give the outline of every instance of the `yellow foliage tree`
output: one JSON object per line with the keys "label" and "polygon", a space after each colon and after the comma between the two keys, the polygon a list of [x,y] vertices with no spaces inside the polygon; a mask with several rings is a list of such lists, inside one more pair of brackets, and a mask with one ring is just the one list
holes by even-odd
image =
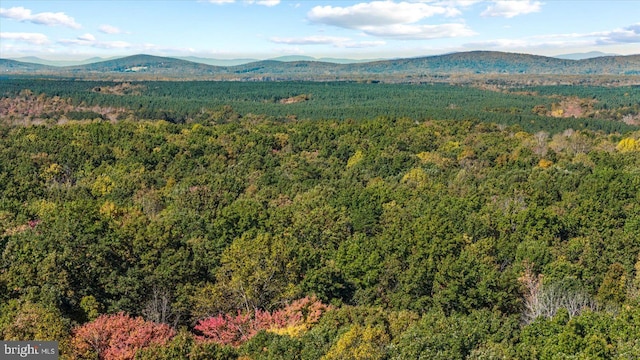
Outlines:
{"label": "yellow foliage tree", "polygon": [[285,133],[277,133],[273,135],[277,143],[280,148],[284,148],[289,142],[289,135]]}
{"label": "yellow foliage tree", "polygon": [[390,340],[389,335],[380,326],[374,327],[369,326],[365,327],[356,324],[352,326],[350,330],[341,336],[337,342],[321,360],[338,360],[342,359],[361,360],[375,360],[385,358],[385,348]]}
{"label": "yellow foliage tree", "polygon": [[35,200],[30,206],[30,209],[36,213],[40,218],[52,215],[56,212],[56,203],[45,199]]}
{"label": "yellow foliage tree", "polygon": [[63,170],[62,166],[56,163],[53,163],[47,167],[42,173],[42,177],[46,180],[48,181],[52,181],[56,179],[62,172]]}
{"label": "yellow foliage tree", "polygon": [[356,165],[361,162],[364,158],[364,156],[361,150],[357,150],[355,154],[348,159],[347,165],[347,169],[352,167]]}
{"label": "yellow foliage tree", "polygon": [[442,157],[441,155],[436,152],[422,152],[415,155],[420,159],[422,163],[431,163],[436,165],[442,168],[444,168],[450,165],[451,161],[450,159]]}
{"label": "yellow foliage tree", "polygon": [[217,280],[214,291],[212,295],[218,295],[210,299],[217,304],[219,310],[228,311],[235,309],[244,309],[247,313],[257,308],[270,308],[274,303],[296,297],[295,290],[291,280],[297,276],[297,264],[292,258],[291,252],[293,247],[282,237],[264,233],[252,236],[248,233],[233,241],[233,242],[223,253],[221,257],[221,265],[216,276]]}
{"label": "yellow foliage tree", "polygon": [[423,186],[428,182],[428,176],[426,172],[421,168],[413,168],[404,175],[401,182],[418,187]]}
{"label": "yellow foliage tree", "polygon": [[460,142],[456,141],[447,141],[446,143],[441,146],[441,151],[447,152],[456,150],[457,149],[460,147]]}
{"label": "yellow foliage tree", "polygon": [[639,142],[632,138],[625,138],[620,141],[616,147],[616,149],[622,153],[624,153],[634,151],[640,151],[640,142]]}
{"label": "yellow foliage tree", "polygon": [[101,207],[100,205],[99,213],[105,217],[107,218],[111,218],[117,214],[117,207],[115,203],[111,201],[106,201]]}
{"label": "yellow foliage tree", "polygon": [[110,194],[113,189],[114,189],[115,185],[114,181],[107,175],[99,175],[91,188],[92,193],[97,196],[102,196]]}
{"label": "yellow foliage tree", "polygon": [[545,159],[541,159],[538,164],[539,167],[544,169],[548,168],[553,165],[553,162],[549,160]]}
{"label": "yellow foliage tree", "polygon": [[564,109],[563,109],[561,104],[553,103],[555,104],[552,104],[551,116],[554,117],[563,117],[564,113]]}
{"label": "yellow foliage tree", "polygon": [[12,300],[1,309],[5,312],[0,314],[0,336],[3,340],[14,341],[39,340],[46,341],[60,341],[59,347],[60,351],[65,352],[68,350],[68,325],[63,318],[59,310],[52,306],[46,306],[28,301],[24,302]]}

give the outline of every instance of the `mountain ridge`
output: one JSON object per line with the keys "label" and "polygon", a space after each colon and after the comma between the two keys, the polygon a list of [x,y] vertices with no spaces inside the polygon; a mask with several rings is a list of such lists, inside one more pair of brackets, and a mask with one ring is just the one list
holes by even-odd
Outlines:
{"label": "mountain ridge", "polygon": [[47,75],[80,77],[101,75],[134,74],[172,78],[190,78],[244,80],[260,80],[359,79],[371,77],[398,76],[409,77],[431,75],[478,74],[523,75],[640,75],[640,55],[612,56],[604,56],[578,60],[562,59],[537,55],[488,51],[471,51],[429,56],[343,64],[314,60],[281,61],[276,59],[257,61],[243,64],[224,66],[211,65],[177,58],[140,54],[81,65],[58,67],[6,59],[0,59],[0,73],[6,75]]}
{"label": "mountain ridge", "polygon": [[61,67],[83,65],[110,60],[120,57],[111,57],[107,58],[95,57],[85,59],[77,60],[50,60],[41,58],[34,56],[25,56],[27,57],[14,58],[10,58],[10,60],[14,60],[24,62],[38,64],[50,66]]}
{"label": "mountain ridge", "polygon": [[606,53],[598,51],[593,51],[589,52],[579,53],[574,53],[562,54],[553,56],[553,57],[561,59],[578,60],[582,60],[599,57],[610,56],[621,56],[621,55],[613,53]]}

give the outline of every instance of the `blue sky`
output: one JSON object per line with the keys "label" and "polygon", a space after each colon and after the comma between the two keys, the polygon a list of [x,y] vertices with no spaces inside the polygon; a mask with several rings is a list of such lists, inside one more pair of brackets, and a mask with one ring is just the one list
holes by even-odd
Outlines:
{"label": "blue sky", "polygon": [[627,55],[640,53],[640,1],[557,1],[515,0],[507,1],[445,0],[331,1],[261,0],[166,0],[110,1],[1,0],[0,5],[0,58],[36,56],[49,59],[82,59],[95,56],[106,57],[143,53],[164,56],[196,56],[222,59],[245,58],[268,58],[287,55],[363,59],[408,57],[439,54],[457,51],[490,50],[550,55],[594,51]]}

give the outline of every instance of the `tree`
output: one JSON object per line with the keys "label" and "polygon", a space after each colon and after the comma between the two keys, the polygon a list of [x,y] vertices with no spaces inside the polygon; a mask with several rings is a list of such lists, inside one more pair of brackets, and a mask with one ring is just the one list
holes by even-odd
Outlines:
{"label": "tree", "polygon": [[386,347],[390,340],[389,336],[383,328],[378,326],[374,327],[370,326],[365,327],[355,324],[345,333],[339,338],[337,342],[321,360],[338,360],[342,359],[365,360],[381,360],[386,358]]}
{"label": "tree", "polygon": [[293,288],[293,282],[297,275],[297,265],[294,258],[292,258],[293,244],[287,244],[283,238],[266,233],[261,233],[254,236],[246,232],[242,237],[238,238],[226,249],[221,258],[221,265],[216,277],[216,285],[222,298],[213,299],[222,311],[232,311],[236,309],[242,309],[246,312],[251,312],[257,309],[272,308],[282,301],[292,298],[295,294],[287,292]]}
{"label": "tree", "polygon": [[164,344],[153,344],[145,348],[139,349],[135,356],[135,360],[209,360],[213,359],[220,360],[235,360],[239,358],[236,349],[230,346],[223,346],[219,344],[211,342],[203,342],[197,341],[194,335],[185,329],[181,329],[171,340]]}
{"label": "tree", "polygon": [[0,337],[4,340],[22,341],[31,340],[41,340],[60,341],[59,351],[68,351],[68,330],[69,324],[62,316],[59,310],[53,306],[45,306],[39,303],[34,303],[30,301],[11,300],[0,307]]}
{"label": "tree", "polygon": [[604,276],[604,278],[598,292],[598,298],[605,303],[611,303],[616,305],[620,305],[624,302],[626,294],[627,276],[626,271],[620,263],[612,263],[609,267]]}
{"label": "tree", "polygon": [[80,359],[91,359],[97,357],[101,359],[133,359],[137,351],[153,344],[164,345],[175,335],[175,331],[166,324],[159,324],[147,321],[140,317],[133,318],[123,313],[112,315],[102,315],[95,320],[74,329],[71,342],[73,356]]}
{"label": "tree", "polygon": [[204,319],[199,321],[194,328],[199,334],[196,339],[203,342],[213,342],[223,345],[231,345],[236,347],[250,340],[260,331],[264,330],[281,335],[287,335],[293,337],[299,337],[314,324],[318,322],[323,313],[332,308],[313,297],[306,297],[295,301],[280,310],[270,312],[257,309],[255,311],[243,313],[239,311],[235,314],[222,314]]}
{"label": "tree", "polygon": [[597,304],[583,291],[579,291],[561,283],[545,284],[541,274],[536,275],[533,271],[533,263],[526,262],[524,265],[524,274],[518,279],[524,288],[523,293],[524,306],[523,313],[523,319],[525,323],[530,324],[539,317],[548,318],[552,318],[561,310],[565,311],[570,318],[578,315],[586,310],[596,310]]}
{"label": "tree", "polygon": [[640,142],[637,141],[633,138],[626,138],[624,139],[623,139],[617,144],[616,149],[622,153],[630,152],[635,151],[640,151]]}
{"label": "tree", "polygon": [[198,340],[205,342],[214,342],[223,345],[227,345],[238,346],[247,341],[257,334],[262,328],[261,323],[266,317],[270,317],[269,313],[257,309],[254,313],[247,313],[243,314],[239,312],[236,315],[222,314],[199,321],[193,329],[202,334],[197,337]]}

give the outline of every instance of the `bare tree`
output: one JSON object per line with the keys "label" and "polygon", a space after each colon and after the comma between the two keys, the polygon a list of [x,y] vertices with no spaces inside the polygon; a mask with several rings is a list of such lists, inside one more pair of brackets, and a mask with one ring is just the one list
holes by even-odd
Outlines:
{"label": "bare tree", "polygon": [[518,279],[525,287],[524,292],[524,300],[523,319],[526,324],[531,323],[538,317],[542,315],[541,311],[542,311],[540,295],[542,291],[542,274],[534,275],[532,263],[526,262],[525,265],[525,270],[523,276]]}
{"label": "bare tree", "polygon": [[640,299],[640,251],[637,256],[637,260],[634,266],[635,274],[629,283],[627,287],[627,297],[630,299]]}
{"label": "bare tree", "polygon": [[635,125],[640,124],[640,115],[639,115],[628,114],[622,117],[622,121],[626,124],[631,125]]}
{"label": "bare tree", "polygon": [[180,318],[172,311],[171,300],[171,295],[169,291],[165,289],[161,289],[155,286],[154,286],[145,307],[142,311],[143,317],[148,320],[158,323],[164,323],[176,327]]}
{"label": "bare tree", "polygon": [[556,315],[560,309],[566,309],[570,318],[578,315],[586,309],[594,311],[598,309],[597,303],[584,292],[568,289],[558,284],[544,285],[542,274],[535,275],[533,271],[533,264],[529,263],[525,263],[525,270],[523,275],[519,279],[525,288],[523,295],[524,299],[523,320],[527,325],[539,317],[551,318]]}
{"label": "bare tree", "polygon": [[574,154],[588,153],[591,149],[592,145],[590,140],[583,134],[579,132],[575,132],[569,139],[569,147]]}
{"label": "bare tree", "polygon": [[534,134],[534,139],[536,143],[536,144],[533,150],[535,154],[539,155],[540,156],[545,156],[547,152],[547,141],[549,137],[549,133],[542,131],[541,131]]}

